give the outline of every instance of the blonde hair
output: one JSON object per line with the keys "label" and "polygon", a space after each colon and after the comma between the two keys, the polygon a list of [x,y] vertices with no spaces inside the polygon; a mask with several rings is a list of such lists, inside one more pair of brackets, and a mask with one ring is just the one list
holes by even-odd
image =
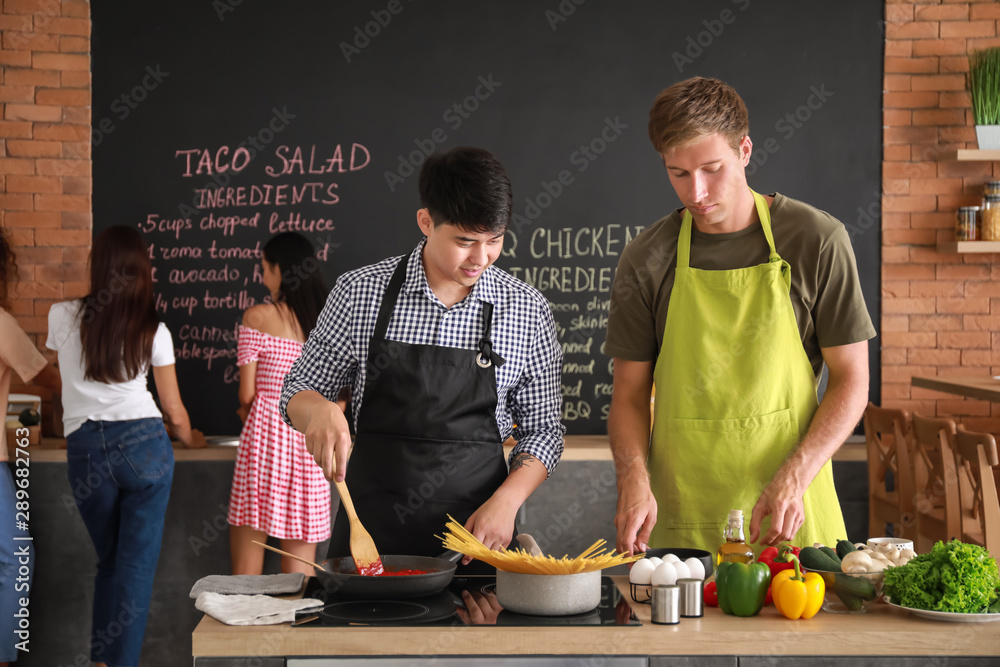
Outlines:
{"label": "blonde hair", "polygon": [[701,77],[694,77],[674,84],[661,92],[657,97],[651,109],[648,128],[651,141],[656,151],[660,153],[717,132],[725,138],[738,153],[740,141],[749,133],[749,115],[745,103],[733,88],[721,80]]}

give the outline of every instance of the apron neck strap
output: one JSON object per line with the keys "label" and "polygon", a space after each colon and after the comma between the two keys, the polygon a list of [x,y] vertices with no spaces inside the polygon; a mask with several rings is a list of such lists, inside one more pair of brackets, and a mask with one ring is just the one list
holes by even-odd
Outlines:
{"label": "apron neck strap", "polygon": [[[681,229],[678,240],[677,259],[677,268],[688,268],[690,264],[690,252],[693,220],[689,210],[685,209],[682,218]],[[770,249],[770,261],[780,259],[776,251],[770,221],[769,209],[765,198],[751,189],[750,191],[753,196],[757,213]]]}
{"label": "apron neck strap", "polygon": [[385,337],[398,294],[405,280],[407,266],[413,251],[401,259],[397,265],[384,292],[375,328],[372,335],[372,341],[383,341]]}
{"label": "apron neck strap", "polygon": [[506,361],[494,352],[490,336],[493,310],[493,304],[483,300],[482,316],[483,326],[483,334],[478,345],[479,353],[476,359],[478,365],[485,368],[491,364],[498,367],[503,365]]}

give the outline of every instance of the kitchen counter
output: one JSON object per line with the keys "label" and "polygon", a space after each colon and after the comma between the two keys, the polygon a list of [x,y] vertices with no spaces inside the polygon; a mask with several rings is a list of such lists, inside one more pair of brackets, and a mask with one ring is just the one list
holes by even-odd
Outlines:
{"label": "kitchen counter", "polygon": [[[205,615],[193,633],[193,654],[196,659],[211,656],[367,656],[390,655],[619,656],[994,656],[1000,655],[1000,635],[995,624],[938,622],[923,619],[880,603],[864,614],[833,614],[822,611],[809,621],[788,621],[770,606],[758,617],[742,618],[724,615],[718,608],[706,607],[704,618],[682,619],[678,626],[651,625],[649,605],[631,604],[643,626],[639,627],[497,627],[493,626],[407,627],[292,628],[288,625],[231,628]],[[612,577],[627,598],[628,577]],[[861,664],[852,658],[850,664]]]}

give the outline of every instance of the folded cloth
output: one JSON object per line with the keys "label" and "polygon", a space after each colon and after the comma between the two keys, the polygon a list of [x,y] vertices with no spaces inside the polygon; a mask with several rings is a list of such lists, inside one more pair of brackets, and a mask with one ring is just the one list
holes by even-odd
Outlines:
{"label": "folded cloth", "polygon": [[301,590],[305,577],[304,573],[285,573],[268,575],[209,575],[198,580],[194,585],[189,594],[190,598],[195,599],[203,592],[210,592],[224,594],[236,594],[253,595],[257,594],[274,595],[293,593]]}
{"label": "folded cloth", "polygon": [[195,601],[197,609],[228,625],[266,625],[293,622],[296,611],[313,608],[318,608],[324,605],[322,601],[308,598],[289,600],[278,599],[264,595],[225,595],[209,592],[202,592]]}

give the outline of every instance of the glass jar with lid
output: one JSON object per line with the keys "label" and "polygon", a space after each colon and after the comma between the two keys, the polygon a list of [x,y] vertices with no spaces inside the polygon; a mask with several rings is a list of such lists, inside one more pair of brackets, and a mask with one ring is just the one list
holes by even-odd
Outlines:
{"label": "glass jar with lid", "polygon": [[990,181],[985,183],[984,188],[984,196],[996,195],[1000,195],[1000,181]]}
{"label": "glass jar with lid", "polygon": [[981,214],[981,218],[980,239],[986,241],[1000,241],[1000,194],[994,195],[986,195]]}
{"label": "glass jar with lid", "polygon": [[974,206],[963,206],[958,209],[955,230],[955,241],[976,241],[980,240],[979,225],[979,219],[980,207]]}

